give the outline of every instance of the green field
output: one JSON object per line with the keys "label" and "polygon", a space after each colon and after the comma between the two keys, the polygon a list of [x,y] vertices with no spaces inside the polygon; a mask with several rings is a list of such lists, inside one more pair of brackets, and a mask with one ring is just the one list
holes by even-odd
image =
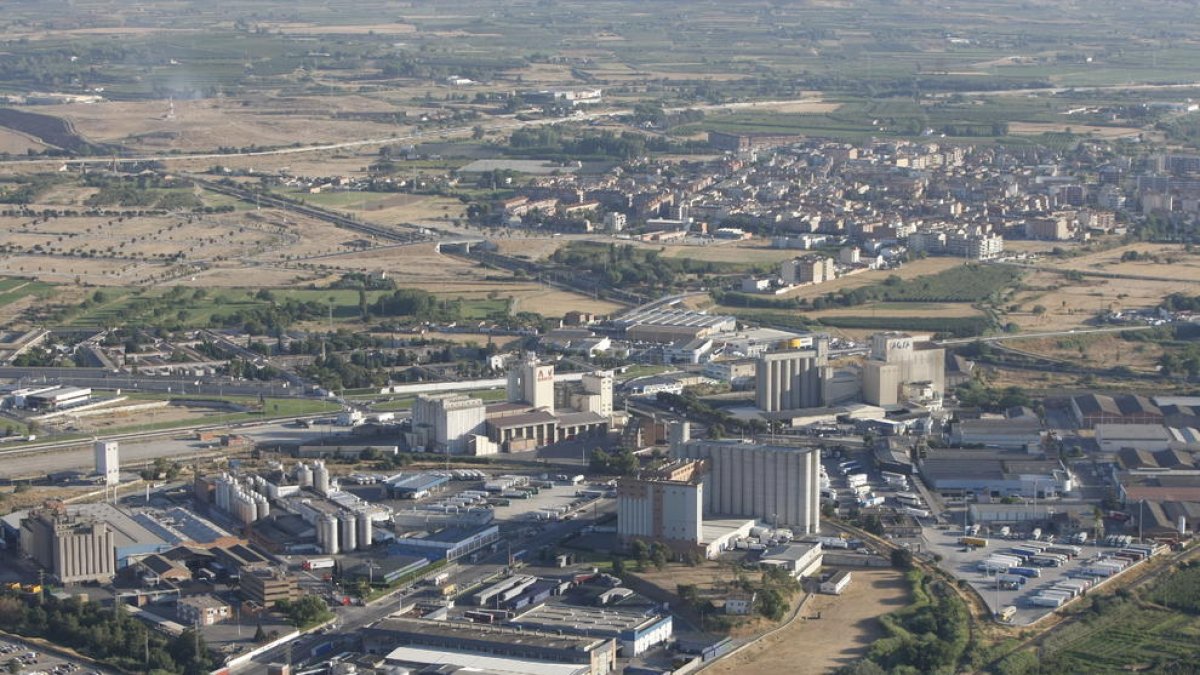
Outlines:
{"label": "green field", "polygon": [[31,296],[41,299],[49,298],[54,294],[56,287],[52,284],[39,281],[21,278],[0,278],[0,307],[6,306],[15,302]]}

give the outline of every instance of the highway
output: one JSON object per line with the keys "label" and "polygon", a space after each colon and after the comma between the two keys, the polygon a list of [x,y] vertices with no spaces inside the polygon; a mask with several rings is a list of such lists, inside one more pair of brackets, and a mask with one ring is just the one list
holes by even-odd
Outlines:
{"label": "highway", "polygon": [[[340,150],[368,146],[385,146],[431,139],[442,139],[457,135],[472,134],[475,126],[483,126],[489,131],[513,130],[526,127],[588,121],[631,114],[632,109],[620,109],[577,114],[568,117],[527,120],[517,120],[514,115],[496,116],[496,122],[427,131],[415,131],[409,134],[276,149],[223,153],[212,152],[183,154],[160,153],[125,157],[104,157],[11,159],[0,161],[0,165],[29,165],[44,164],[53,166],[98,164],[103,165],[154,162],[168,163],[183,161],[228,159],[232,158],[282,156]],[[668,108],[667,113],[687,110],[732,111],[736,109],[765,108],[802,102],[821,102],[820,97],[730,103]]]}
{"label": "highway", "polygon": [[[91,470],[94,460],[90,440],[76,440],[58,444],[0,451],[0,478],[23,477],[75,470]],[[187,428],[174,430],[126,434],[104,438],[120,441],[120,459],[124,471],[134,470],[159,457],[176,458],[222,451],[209,444],[185,438],[192,434]],[[278,420],[245,424],[232,429],[237,433],[246,435],[256,442],[284,442],[295,443],[329,433],[319,429],[305,429],[294,426],[289,420]],[[219,417],[211,419],[205,426],[219,426]]]}
{"label": "highway", "polygon": [[303,397],[307,394],[304,388],[277,381],[236,380],[228,377],[213,377],[209,376],[194,378],[175,376],[147,376],[96,368],[62,367],[32,367],[0,366],[0,378],[31,386],[39,383],[52,385],[57,383],[90,388],[217,396]]}

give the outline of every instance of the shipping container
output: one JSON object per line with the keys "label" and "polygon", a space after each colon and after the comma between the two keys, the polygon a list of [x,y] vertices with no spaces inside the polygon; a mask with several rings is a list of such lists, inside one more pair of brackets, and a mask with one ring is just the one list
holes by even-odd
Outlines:
{"label": "shipping container", "polygon": [[964,536],[959,539],[959,544],[971,547],[988,547],[988,539],[972,536]]}

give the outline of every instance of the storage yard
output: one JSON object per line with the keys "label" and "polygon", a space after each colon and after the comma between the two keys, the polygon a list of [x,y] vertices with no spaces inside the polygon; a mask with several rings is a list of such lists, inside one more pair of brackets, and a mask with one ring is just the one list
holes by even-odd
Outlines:
{"label": "storage yard", "polygon": [[[1019,535],[983,537],[973,531],[951,528],[947,529],[926,528],[924,532],[929,552],[942,555],[941,567],[974,587],[996,615],[1007,616],[1007,622],[1019,626],[1031,625],[1051,612],[1128,571],[1152,556],[1165,552],[1167,547],[1154,544],[1138,544],[1131,537],[1112,535],[1097,543],[1066,543],[1067,538],[1055,542],[1053,537]],[[1041,535],[1039,529],[1029,535]]]}

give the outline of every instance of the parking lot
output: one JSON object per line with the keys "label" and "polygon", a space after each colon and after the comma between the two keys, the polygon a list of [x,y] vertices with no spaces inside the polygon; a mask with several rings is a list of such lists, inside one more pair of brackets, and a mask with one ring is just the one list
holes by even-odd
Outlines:
{"label": "parking lot", "polygon": [[1001,588],[997,574],[983,572],[978,565],[993,554],[1005,554],[1010,548],[1021,545],[1026,539],[989,539],[987,547],[969,548],[959,543],[964,530],[951,526],[947,530],[933,527],[923,528],[925,544],[930,553],[942,555],[940,567],[957,577],[968,581],[981,595],[994,613],[1007,606],[1016,607],[1016,612],[1010,622],[1016,625],[1029,625],[1051,612],[1054,608],[1031,605],[1030,598],[1062,581],[1072,580],[1087,563],[1103,554],[1112,554],[1118,549],[1088,544],[1076,546],[1082,550],[1081,554],[1059,567],[1039,567],[1041,577],[1027,579],[1026,583],[1014,591]]}
{"label": "parking lot", "polygon": [[[584,484],[570,485],[556,482],[552,487],[542,487],[537,494],[524,499],[510,499],[508,505],[496,506],[494,510],[496,520],[502,522],[511,522],[545,520],[553,520],[549,513],[554,512],[566,517],[572,513],[582,511],[578,517],[590,516],[593,506],[599,506],[605,499],[601,496],[613,489],[606,487],[595,487]],[[601,497],[586,499],[579,495],[584,492]]]}
{"label": "parking lot", "polygon": [[0,640],[0,663],[9,673],[20,673],[24,675],[33,675],[40,673],[47,675],[98,675],[99,671],[89,664],[81,664],[52,653],[43,652],[40,646],[14,639]]}

